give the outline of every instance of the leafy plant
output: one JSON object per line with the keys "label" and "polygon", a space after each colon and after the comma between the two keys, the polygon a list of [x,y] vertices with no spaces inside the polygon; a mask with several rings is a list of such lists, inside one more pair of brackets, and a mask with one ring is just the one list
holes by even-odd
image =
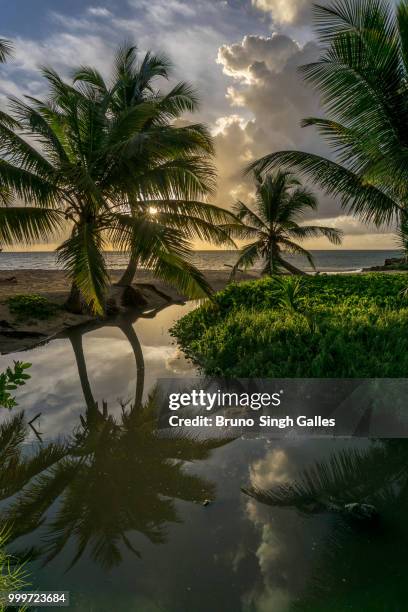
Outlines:
{"label": "leafy plant", "polygon": [[51,302],[41,295],[35,294],[18,294],[8,298],[7,302],[10,312],[15,315],[19,319],[28,319],[32,318],[36,319],[45,320],[55,315],[60,308],[60,306]]}
{"label": "leafy plant", "polygon": [[291,279],[274,277],[240,284],[232,284],[214,297],[214,301],[191,312],[176,323],[171,333],[176,337],[185,353],[208,374],[235,377],[401,377],[408,376],[408,301],[402,292],[406,285],[406,274],[360,274],[359,275],[303,277],[300,286]]}
{"label": "leafy plant", "polygon": [[25,385],[25,383],[31,376],[25,371],[30,368],[32,364],[16,361],[15,360],[13,368],[8,367],[6,371],[0,374],[0,407],[4,407],[10,409],[18,405],[11,392],[15,390],[20,386]]}

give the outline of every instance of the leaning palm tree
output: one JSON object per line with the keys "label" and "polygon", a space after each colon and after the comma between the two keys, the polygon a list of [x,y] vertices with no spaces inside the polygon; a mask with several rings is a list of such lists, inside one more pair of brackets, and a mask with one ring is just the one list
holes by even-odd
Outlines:
{"label": "leaning palm tree", "polygon": [[301,67],[304,76],[319,92],[325,116],[304,119],[303,126],[315,126],[334,152],[336,160],[303,151],[282,151],[268,155],[252,164],[250,168],[264,171],[281,166],[289,168],[311,179],[332,196],[338,196],[343,207],[359,216],[363,221],[377,224],[404,223],[408,201],[408,173],[406,160],[408,155],[408,3],[404,0],[396,6],[386,0],[338,0],[326,6],[315,5],[314,11],[317,34],[323,48],[318,61]]}
{"label": "leaning palm tree", "polygon": [[[65,82],[52,69],[42,69],[49,86],[49,98],[45,101],[29,97],[27,102],[15,99],[11,101],[12,115],[0,115],[0,186],[30,205],[10,207],[6,201],[0,209],[0,240],[6,244],[48,239],[70,226],[70,235],[58,248],[58,256],[73,281],[67,307],[74,312],[82,312],[84,304],[97,313],[103,313],[109,279],[103,253],[109,243],[118,249],[130,251],[140,264],[150,268],[156,276],[176,285],[184,293],[193,297],[205,297],[212,291],[201,273],[192,265],[191,234],[223,242],[227,234],[215,224],[225,222],[232,215],[214,206],[209,206],[206,220],[198,212],[203,206],[193,198],[211,188],[214,182],[215,170],[202,149],[200,155],[192,139],[191,154],[175,158],[172,144],[166,145],[166,131],[159,141],[155,127],[148,128],[158,112],[158,104],[152,99],[113,116],[111,110],[112,91],[99,94],[85,84],[75,86]],[[177,205],[182,214],[175,219],[167,199],[163,201],[164,212],[153,216],[144,198],[173,193],[179,198]]]}
{"label": "leaning palm tree", "polygon": [[232,270],[233,275],[239,267],[246,268],[252,266],[258,258],[264,261],[263,274],[268,275],[279,273],[284,269],[293,274],[305,274],[283,258],[283,252],[298,254],[305,257],[314,268],[312,254],[300,246],[297,241],[316,236],[326,236],[333,244],[339,244],[341,239],[341,231],[329,227],[310,225],[298,225],[299,217],[307,211],[314,211],[317,207],[317,199],[309,190],[302,186],[297,178],[292,173],[279,171],[264,177],[255,172],[256,190],[255,211],[239,200],[235,206],[235,213],[239,220],[243,223],[242,227],[234,227],[232,231],[237,237],[256,240],[243,248],[237,261]]}
{"label": "leaning palm tree", "polygon": [[[146,191],[141,189],[137,197],[129,193],[129,205],[134,215],[154,213],[156,220],[169,227],[183,228],[190,239],[197,238],[233,245],[218,226],[228,213],[204,201],[196,202],[213,193],[210,181],[191,182],[190,169],[203,164],[210,168],[209,160],[214,154],[213,140],[203,124],[179,124],[184,113],[194,113],[199,107],[197,94],[188,83],[178,82],[164,95],[155,83],[158,79],[169,80],[173,65],[165,55],[156,55],[148,51],[140,62],[135,45],[125,44],[119,48],[115,60],[111,82],[107,83],[101,74],[94,67],[81,66],[74,74],[74,81],[88,87],[98,96],[110,98],[110,112],[116,118],[150,102],[155,104],[155,112],[143,128],[144,137],[148,137],[155,147],[145,151],[145,155],[156,156],[159,149],[166,151],[173,173],[170,182],[162,183],[163,168]],[[137,254],[132,252],[128,265],[117,285],[127,287],[131,285],[139,263]]]}

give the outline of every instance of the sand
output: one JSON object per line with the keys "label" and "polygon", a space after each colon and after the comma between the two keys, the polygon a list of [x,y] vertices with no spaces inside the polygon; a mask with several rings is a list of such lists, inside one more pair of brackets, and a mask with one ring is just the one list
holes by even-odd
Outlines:
{"label": "sand", "polygon": [[[20,294],[39,294],[58,304],[63,304],[68,294],[70,283],[63,271],[55,270],[35,270],[0,270],[0,354],[25,350],[50,339],[70,327],[91,321],[93,317],[86,315],[74,315],[62,310],[56,316],[44,321],[34,320],[27,320],[20,322],[10,313],[6,301],[9,296]],[[160,281],[155,280],[147,270],[138,272],[135,286],[140,289],[148,303],[144,310],[159,308],[171,303],[185,301],[186,297],[180,294],[173,288]],[[229,279],[230,270],[204,270],[203,272],[214,291],[218,291],[225,287]],[[254,279],[259,277],[258,273],[238,273],[236,281]],[[123,271],[119,270],[110,270],[112,283],[118,280]],[[167,299],[148,286],[150,284],[166,295]],[[20,359],[25,359],[23,354]]]}

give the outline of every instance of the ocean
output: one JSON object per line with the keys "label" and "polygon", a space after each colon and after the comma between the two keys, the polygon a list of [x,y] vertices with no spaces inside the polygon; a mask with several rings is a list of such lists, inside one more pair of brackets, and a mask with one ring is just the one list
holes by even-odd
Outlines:
{"label": "ocean", "polygon": [[[385,259],[400,256],[400,252],[396,250],[317,250],[311,252],[314,258],[316,269],[322,272],[335,272],[360,271],[364,268],[383,264]],[[59,269],[59,266],[54,252],[0,252],[0,270],[25,269]],[[198,268],[203,269],[219,270],[232,265],[237,261],[238,251],[219,251],[196,251],[194,255],[194,263]],[[125,267],[128,258],[126,254],[118,252],[106,252],[107,266],[112,269],[121,269]],[[286,258],[298,267],[306,271],[313,270],[305,259],[295,255],[286,255]],[[253,269],[260,269],[262,263],[258,262]]]}

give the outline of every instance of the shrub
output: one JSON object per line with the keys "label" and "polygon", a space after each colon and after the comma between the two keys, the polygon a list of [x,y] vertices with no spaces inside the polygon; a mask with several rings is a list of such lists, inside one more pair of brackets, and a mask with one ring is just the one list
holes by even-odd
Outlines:
{"label": "shrub", "polygon": [[32,318],[36,319],[45,320],[54,316],[60,308],[60,306],[51,302],[44,297],[36,294],[19,294],[8,298],[7,302],[10,312],[16,316],[19,320]]}
{"label": "shrub", "polygon": [[272,278],[231,285],[215,296],[214,300],[188,314],[174,325],[172,333],[178,340],[186,354],[208,374],[232,377],[408,377],[408,299],[403,295],[408,281],[406,275],[364,274],[356,275],[307,277],[301,280],[290,278],[278,281]]}
{"label": "shrub", "polygon": [[18,405],[11,391],[15,390],[20,386],[25,384],[26,380],[30,379],[30,375],[25,371],[32,366],[30,363],[17,362],[14,362],[13,368],[9,367],[5,372],[0,373],[0,407],[4,407],[10,409]]}

